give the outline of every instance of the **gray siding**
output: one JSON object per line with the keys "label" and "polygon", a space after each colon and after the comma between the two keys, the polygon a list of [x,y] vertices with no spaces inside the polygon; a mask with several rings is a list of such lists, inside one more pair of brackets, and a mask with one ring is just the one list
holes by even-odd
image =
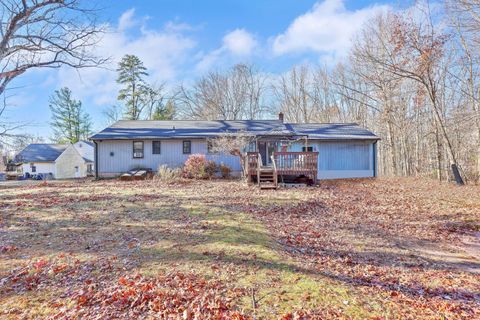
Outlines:
{"label": "gray siding", "polygon": [[[313,151],[319,152],[318,167],[318,179],[354,178],[372,177],[375,175],[374,168],[374,159],[373,155],[374,149],[372,141],[339,141],[331,142],[315,140],[309,140],[308,145],[313,147]],[[302,151],[303,143],[296,143],[291,146],[291,151]]]}
{"label": "gray siding", "polygon": [[[166,139],[161,141],[161,155],[152,154],[152,140],[135,140],[144,142],[144,158],[140,159],[133,158],[133,140],[111,140],[97,141],[98,149],[98,170],[100,176],[114,176],[138,167],[156,169],[163,163],[172,168],[181,167],[190,155],[183,154],[182,145],[183,139]],[[319,152],[318,171],[318,179],[352,178],[371,177],[375,176],[374,165],[374,146],[372,141],[342,141],[330,142],[315,140],[309,140],[309,145]],[[223,163],[231,167],[234,172],[240,172],[240,164],[237,156],[207,154],[207,145],[205,139],[191,139],[192,145],[192,153],[206,154],[207,158],[218,163]],[[289,151],[302,151],[303,143],[297,142],[290,147]],[[109,155],[113,151],[113,156]]]}
{"label": "gray siding", "polygon": [[[133,140],[111,140],[97,141],[98,149],[98,171],[100,176],[114,176],[136,168],[149,168],[156,171],[160,165],[164,164],[172,168],[177,168],[182,166],[189,156],[188,154],[183,154],[183,143],[184,139],[167,139],[161,140],[161,154],[152,154],[152,140],[134,140],[137,141],[144,141],[144,157],[140,159],[133,158]],[[191,139],[191,153],[206,154],[208,159],[213,160],[219,164],[223,163],[231,167],[233,171],[240,171],[240,165],[238,157],[230,155],[207,154],[207,144],[205,139]]]}

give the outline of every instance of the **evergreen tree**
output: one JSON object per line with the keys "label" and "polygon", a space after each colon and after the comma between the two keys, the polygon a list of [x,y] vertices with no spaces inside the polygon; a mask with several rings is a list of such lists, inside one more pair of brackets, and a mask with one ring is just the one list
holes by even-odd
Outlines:
{"label": "evergreen tree", "polygon": [[165,105],[161,104],[157,104],[155,107],[151,116],[151,120],[172,120],[175,114],[175,108],[174,104],[170,99]]}
{"label": "evergreen tree", "polygon": [[92,132],[92,122],[90,116],[83,110],[81,102],[72,98],[72,93],[70,89],[66,87],[55,91],[54,95],[50,97],[50,101],[49,106],[52,113],[52,119],[51,123],[54,133],[54,140],[58,143],[75,143],[83,139],[87,139]]}
{"label": "evergreen tree", "polygon": [[148,88],[143,78],[148,75],[142,61],[135,55],[125,55],[120,62],[117,70],[118,74],[117,83],[122,84],[124,87],[119,92],[117,99],[124,102],[126,108],[124,118],[130,120],[139,120],[144,106],[142,98]]}

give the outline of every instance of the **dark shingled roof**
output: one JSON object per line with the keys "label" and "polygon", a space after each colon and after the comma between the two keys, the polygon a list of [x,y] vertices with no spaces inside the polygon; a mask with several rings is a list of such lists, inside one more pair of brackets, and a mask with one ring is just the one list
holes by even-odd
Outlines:
{"label": "dark shingled roof", "polygon": [[359,139],[365,140],[366,139],[377,140],[379,138],[371,132],[362,128],[356,124],[295,124],[283,123],[278,120],[223,120],[203,121],[199,120],[185,121],[181,120],[161,121],[139,120],[121,120],[108,127],[91,137],[92,140],[140,139],[177,138],[203,138],[214,137],[227,132],[249,132],[259,136],[276,135],[290,136],[307,135],[312,139],[344,140]]}
{"label": "dark shingled roof", "polygon": [[321,123],[317,124],[313,123],[307,124],[286,124],[287,128],[299,134],[308,135],[308,139],[331,140],[377,140],[380,138],[370,131],[354,123]]}
{"label": "dark shingled roof", "polygon": [[31,144],[26,147],[19,153],[15,157],[16,162],[50,162],[54,161],[67,149],[69,145],[63,144]]}

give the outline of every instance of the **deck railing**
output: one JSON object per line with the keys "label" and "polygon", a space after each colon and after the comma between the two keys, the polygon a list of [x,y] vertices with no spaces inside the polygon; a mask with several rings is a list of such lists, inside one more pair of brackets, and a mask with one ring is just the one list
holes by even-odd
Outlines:
{"label": "deck railing", "polygon": [[[315,183],[317,178],[318,162],[318,152],[273,152],[272,157],[272,165],[274,168],[277,175],[286,175],[297,176],[304,175],[311,179]],[[249,152],[247,155],[247,163],[248,167],[247,171],[249,176],[249,181],[252,181],[252,177],[257,175],[258,171],[262,165],[262,162],[260,154],[256,152]]]}
{"label": "deck railing", "polygon": [[261,165],[261,157],[259,153],[255,152],[248,152],[247,155],[247,162],[246,160],[247,166],[247,172],[249,176],[253,174],[256,174],[259,167],[260,169]]}
{"label": "deck railing", "polygon": [[273,152],[273,158],[276,164],[277,170],[282,171],[286,171],[293,172],[299,171],[312,170],[317,170],[318,158],[318,152]]}

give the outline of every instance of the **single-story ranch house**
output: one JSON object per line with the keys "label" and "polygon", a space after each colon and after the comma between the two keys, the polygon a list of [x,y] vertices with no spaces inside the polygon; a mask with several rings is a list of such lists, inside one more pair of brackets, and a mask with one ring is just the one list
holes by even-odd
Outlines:
{"label": "single-story ranch house", "polygon": [[88,141],[80,141],[74,144],[48,144],[40,143],[30,144],[15,156],[15,160],[24,176],[40,175],[51,178],[60,179],[81,178],[89,175],[93,175],[94,167],[94,150],[93,143]]}
{"label": "single-story ranch house", "polygon": [[[179,120],[165,121],[143,120],[120,120],[90,138],[95,144],[96,177],[115,177],[125,172],[139,168],[156,170],[160,165],[164,164],[172,168],[181,167],[191,154],[204,154],[208,159],[230,166],[234,172],[240,172],[241,168],[239,157],[228,154],[216,154],[210,151],[211,140],[227,133],[233,134],[241,132],[252,134],[255,138],[246,151],[254,155],[263,167],[272,166],[272,158],[283,157],[276,165],[286,162],[292,154],[298,158],[302,153],[314,155],[315,179],[355,178],[376,176],[377,149],[376,144],[379,139],[375,134],[355,124],[334,123],[320,124],[283,123],[283,115],[279,114],[279,120],[245,120],[187,121]],[[290,161],[290,166],[295,162]]]}

